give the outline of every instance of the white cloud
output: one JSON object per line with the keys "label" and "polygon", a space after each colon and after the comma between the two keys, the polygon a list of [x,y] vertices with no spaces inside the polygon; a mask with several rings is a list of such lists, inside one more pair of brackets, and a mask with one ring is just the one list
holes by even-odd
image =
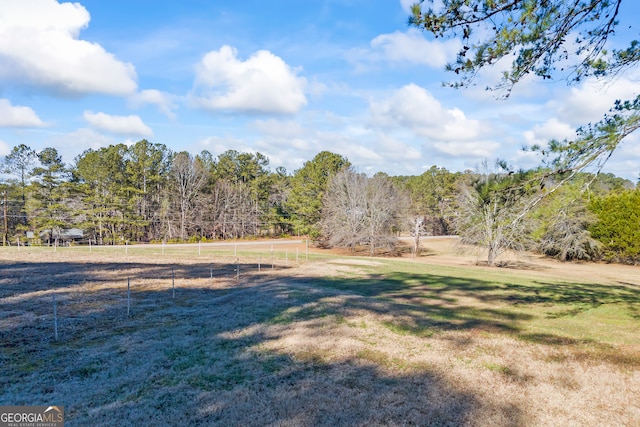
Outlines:
{"label": "white cloud", "polygon": [[531,129],[524,132],[524,138],[527,145],[532,145],[536,144],[542,146],[546,146],[550,140],[554,139],[559,140],[569,139],[570,140],[575,138],[576,134],[576,129],[568,123],[562,122],[555,118],[552,118],[539,125],[536,125]]}
{"label": "white cloud", "polygon": [[421,154],[420,150],[415,148],[412,146],[389,135],[383,134],[378,134],[376,137],[376,143],[375,148],[384,158],[393,162],[406,161],[416,161],[421,159]]}
{"label": "white cloud", "polygon": [[11,150],[8,144],[1,140],[0,141],[0,156],[5,156],[10,153]]}
{"label": "white cloud", "polygon": [[617,148],[605,167],[605,172],[610,172],[630,180],[634,183],[640,183],[640,134],[632,134]]}
{"label": "white cloud", "polygon": [[43,143],[42,147],[49,146],[55,146],[65,162],[72,164],[75,158],[84,151],[90,149],[97,150],[104,147],[121,142],[110,136],[98,132],[91,128],[85,127],[66,133],[55,134],[51,139]]}
{"label": "white cloud", "polygon": [[397,31],[393,33],[380,35],[374,38],[370,43],[372,52],[369,53],[369,58],[373,60],[383,60],[391,62],[405,62],[415,64],[425,65],[436,68],[442,68],[449,62],[454,59],[456,54],[461,47],[461,43],[458,39],[454,39],[443,41],[439,40],[431,41],[425,39],[423,33],[415,29],[411,29],[405,32]]}
{"label": "white cloud", "polygon": [[256,112],[269,113],[295,113],[308,103],[305,94],[307,80],[298,76],[298,71],[293,69],[280,58],[268,51],[262,50],[257,52],[245,61],[239,60],[235,49],[225,45],[218,51],[212,51],[206,54],[196,68],[196,77],[193,98],[195,105],[202,108],[212,110]]}
{"label": "white cloud", "polygon": [[396,127],[405,128],[418,135],[440,141],[453,141],[477,139],[483,131],[481,123],[476,120],[468,119],[463,111],[457,108],[447,109],[425,89],[414,84],[409,84],[398,90],[385,100],[371,102],[370,108],[373,125],[391,128]]}
{"label": "white cloud", "polygon": [[77,154],[78,149],[86,150],[87,149],[100,149],[116,142],[112,138],[97,132],[95,130],[88,128],[81,128],[71,132],[58,136],[52,140],[55,145],[61,147],[62,150],[72,152]]}
{"label": "white cloud", "polygon": [[468,118],[460,108],[446,108],[433,95],[423,88],[414,84],[409,84],[397,90],[385,99],[370,102],[371,126],[387,134],[398,135],[397,140],[419,141],[422,150],[421,157],[434,165],[441,158],[449,160],[455,158],[461,161],[476,161],[494,156],[501,145],[495,137],[489,136],[491,128],[478,120]]}
{"label": "white cloud", "polygon": [[450,141],[448,142],[434,142],[433,147],[441,153],[452,157],[465,158],[473,158],[484,159],[493,157],[500,144],[494,141],[472,141],[464,142],[458,141],[454,142]]}
{"label": "white cloud", "polygon": [[153,135],[153,131],[148,126],[144,124],[140,117],[135,115],[123,116],[115,116],[102,113],[94,113],[90,111],[85,111],[83,114],[84,119],[93,127],[97,129],[121,135],[135,135],[148,137]]}
{"label": "white cloud", "polygon": [[400,3],[404,11],[405,11],[408,13],[410,12],[411,8],[412,5],[420,1],[416,0],[400,0]]}
{"label": "white cloud", "polygon": [[386,34],[381,34],[372,39],[369,47],[349,49],[345,54],[346,60],[353,64],[357,73],[368,71],[372,68],[374,64],[387,63],[402,65],[416,65],[442,69],[448,63],[454,60],[457,53],[461,46],[461,42],[457,39],[446,40],[440,39],[431,41],[426,39],[423,33],[416,29],[410,29],[405,32],[398,31]]}
{"label": "white cloud", "polygon": [[414,141],[406,141],[373,129],[363,122],[364,118],[352,117],[336,117],[328,121],[324,115],[308,113],[296,120],[277,119],[255,120],[247,129],[256,133],[242,138],[230,135],[212,136],[199,141],[196,150],[206,149],[214,153],[221,153],[228,149],[253,152],[258,151],[269,157],[272,167],[283,166],[292,172],[321,151],[326,150],[345,156],[362,171],[374,173],[381,170],[391,173],[407,174],[411,171],[420,170],[419,165],[422,159],[419,144],[413,145]]}
{"label": "white cloud", "polygon": [[122,62],[98,44],[78,39],[80,32],[88,26],[90,19],[88,11],[78,3],[59,3],[55,0],[14,0],[2,2],[0,12],[0,79],[45,88],[64,95],[81,95],[91,93],[99,93],[115,95],[125,95],[133,93],[137,88],[135,68],[131,64]]}
{"label": "white cloud", "polygon": [[[414,173],[421,173],[423,164],[437,164],[440,160],[477,163],[484,158],[492,157],[500,146],[497,139],[488,135],[490,131],[479,121],[468,118],[460,108],[446,108],[426,90],[416,85],[407,85],[384,98],[370,101],[369,116],[326,116],[309,113],[294,121],[273,119],[255,121],[250,128],[259,134],[253,142],[244,141],[236,143],[238,147],[249,145],[270,157],[272,165],[284,165],[290,172],[322,150],[328,150],[345,156],[361,170],[372,173],[382,170],[388,173],[404,175]],[[235,147],[225,138],[225,146],[218,145],[219,150]]]}
{"label": "white cloud", "polygon": [[264,135],[268,135],[274,137],[276,136],[280,138],[294,138],[302,136],[307,132],[300,122],[289,120],[280,120],[271,119],[267,120],[256,120],[251,126]]}
{"label": "white cloud", "polygon": [[613,107],[615,100],[619,99],[624,100],[634,99],[640,92],[640,82],[636,79],[620,78],[608,83],[604,83],[595,79],[588,80],[578,87],[572,87],[568,95],[554,98],[557,99],[549,103],[550,107],[557,109],[559,117],[577,127],[592,122],[601,120],[606,112]]}
{"label": "white cloud", "polygon": [[5,99],[0,99],[0,127],[41,127],[45,125],[44,123],[31,108],[23,106],[13,106],[9,100]]}
{"label": "white cloud", "polygon": [[159,111],[167,117],[171,119],[176,119],[176,114],[172,111],[178,107],[174,102],[175,97],[167,93],[152,89],[150,90],[144,90],[134,94],[129,97],[130,104],[134,107],[140,107],[146,104],[156,105]]}

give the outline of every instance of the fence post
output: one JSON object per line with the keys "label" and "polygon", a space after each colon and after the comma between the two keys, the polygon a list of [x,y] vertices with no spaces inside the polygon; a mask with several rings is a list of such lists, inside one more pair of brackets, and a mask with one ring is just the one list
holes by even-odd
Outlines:
{"label": "fence post", "polygon": [[53,294],[53,302],[54,322],[54,333],[55,341],[58,341],[58,328],[57,311],[56,296],[54,292]]}

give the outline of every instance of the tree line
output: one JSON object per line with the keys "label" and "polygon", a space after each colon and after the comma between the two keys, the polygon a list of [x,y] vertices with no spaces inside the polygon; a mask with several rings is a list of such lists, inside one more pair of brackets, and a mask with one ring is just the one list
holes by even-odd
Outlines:
{"label": "tree line", "polygon": [[308,235],[323,245],[367,250],[372,254],[395,251],[400,232],[413,236],[413,250],[419,253],[421,236],[459,234],[464,242],[487,248],[489,264],[494,265],[505,250],[532,249],[562,259],[607,259],[636,262],[640,257],[640,193],[631,182],[608,174],[579,174],[566,183],[558,174],[545,174],[545,170],[514,171],[502,162],[477,171],[453,172],[435,165],[419,176],[390,176],[381,172],[370,177],[357,171],[345,157],[324,150],[291,174],[281,167],[270,170],[268,157],[260,153],[242,153],[231,149],[216,156],[205,150],[195,156],[187,152],[173,152],[164,145],[142,140],[130,146],[120,144],[84,151],[67,166],[55,148],[46,148],[38,152],[23,144],[14,147],[3,159],[0,185],[3,223],[3,244],[56,244],[71,240],[68,230],[81,230],[81,242],[100,245],[142,242],[176,242],[252,238],[264,236]]}

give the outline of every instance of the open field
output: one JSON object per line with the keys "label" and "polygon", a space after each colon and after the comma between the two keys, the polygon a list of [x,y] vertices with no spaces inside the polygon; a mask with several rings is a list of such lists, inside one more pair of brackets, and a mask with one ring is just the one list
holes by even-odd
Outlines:
{"label": "open field", "polygon": [[[534,257],[513,259],[509,268],[492,269],[477,265],[477,255],[456,256],[453,239],[425,240],[426,250],[421,258],[365,258],[307,248],[304,241],[235,245],[145,246],[90,248],[0,248],[0,405],[64,405],[68,426],[103,425],[240,425],[245,426],[368,425],[640,425],[640,268],[619,265],[563,264]],[[55,338],[53,302],[55,293],[59,340]],[[127,281],[132,289],[128,316]]]}

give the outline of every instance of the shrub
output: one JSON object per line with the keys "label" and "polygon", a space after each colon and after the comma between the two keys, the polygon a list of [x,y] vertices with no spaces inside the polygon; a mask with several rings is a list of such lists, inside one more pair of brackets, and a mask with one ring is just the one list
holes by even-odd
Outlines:
{"label": "shrub", "polygon": [[606,196],[594,199],[589,206],[590,210],[597,216],[598,221],[589,228],[593,237],[603,244],[605,258],[614,261],[636,263],[640,262],[640,189],[611,193]]}

